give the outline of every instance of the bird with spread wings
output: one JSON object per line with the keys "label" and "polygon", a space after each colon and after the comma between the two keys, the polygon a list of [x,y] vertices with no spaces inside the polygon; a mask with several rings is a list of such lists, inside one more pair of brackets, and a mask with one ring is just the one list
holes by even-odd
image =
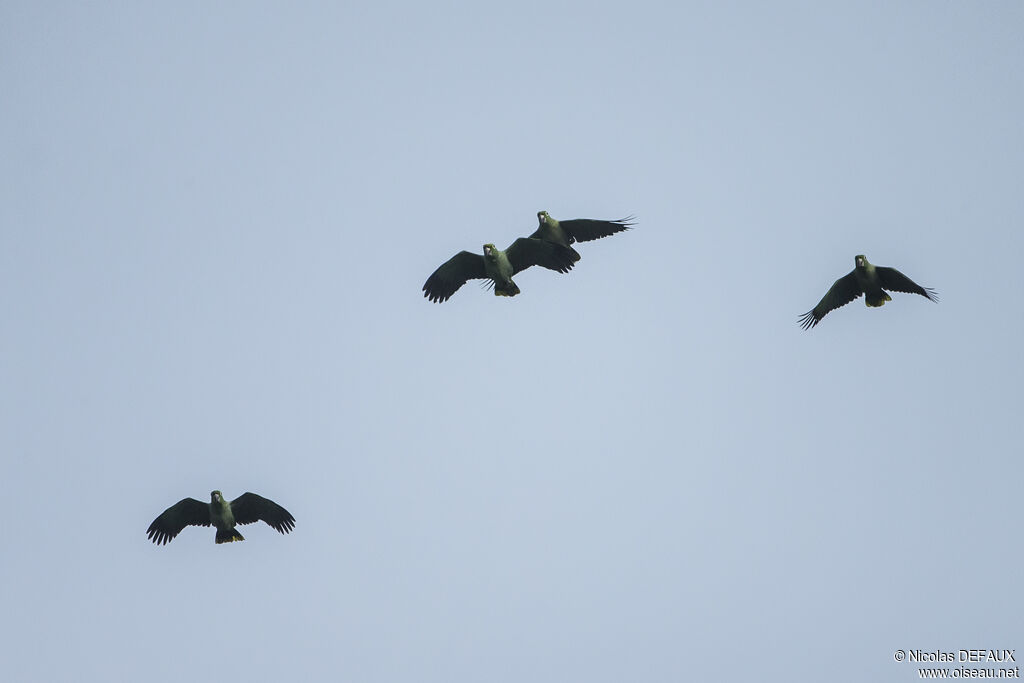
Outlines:
{"label": "bird with spread wings", "polygon": [[505,251],[497,250],[494,244],[484,244],[482,255],[463,250],[434,270],[421,289],[428,300],[439,303],[446,301],[470,279],[487,279],[494,288],[495,295],[511,297],[520,293],[520,289],[512,279],[515,274],[535,265],[562,273],[568,273],[581,256],[571,247],[533,238],[518,238]]}
{"label": "bird with spread wings", "polygon": [[219,491],[212,491],[211,502],[207,504],[193,498],[185,498],[168,508],[152,522],[147,531],[148,538],[158,545],[170,542],[187,526],[212,526],[216,527],[215,544],[245,540],[234,526],[264,521],[280,533],[288,533],[294,528],[295,518],[285,509],[273,501],[248,491],[229,503]]}
{"label": "bird with spread wings", "polygon": [[827,313],[845,305],[864,295],[867,307],[879,307],[892,299],[885,290],[918,294],[934,302],[939,301],[936,292],[932,289],[919,286],[909,278],[894,268],[874,265],[868,262],[864,255],[856,255],[854,270],[837,280],[814,308],[800,317],[799,322],[805,330],[816,326]]}

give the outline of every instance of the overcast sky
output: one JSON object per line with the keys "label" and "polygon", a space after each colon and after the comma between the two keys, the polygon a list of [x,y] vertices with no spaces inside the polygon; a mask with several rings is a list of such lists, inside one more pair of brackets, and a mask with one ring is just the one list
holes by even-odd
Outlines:
{"label": "overcast sky", "polygon": [[[0,5],[0,491],[4,524],[0,568],[0,678],[6,681],[650,681],[916,681],[916,665],[894,662],[895,650],[1024,649],[1021,581],[1022,394],[1020,264],[1024,251],[1024,5],[1017,2],[663,2],[83,3],[7,1]],[[637,216],[636,229],[577,247],[583,258],[567,276],[535,268],[516,276],[522,295],[501,299],[471,282],[440,306],[422,298],[423,280],[458,250],[507,245],[534,230],[539,209],[559,218]],[[298,523],[287,537],[262,524],[242,528],[246,542],[215,546],[211,528],[189,528],[164,548],[149,543],[144,530],[161,511],[187,495],[207,502],[213,488],[232,498],[251,490],[286,506]],[[938,290],[941,303],[903,293],[879,310],[854,301],[806,333],[796,323],[859,255]]]}

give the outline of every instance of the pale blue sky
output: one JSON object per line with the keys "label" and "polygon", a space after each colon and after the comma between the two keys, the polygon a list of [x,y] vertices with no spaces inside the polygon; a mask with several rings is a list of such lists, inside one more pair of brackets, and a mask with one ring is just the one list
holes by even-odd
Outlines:
{"label": "pale blue sky", "polygon": [[[1024,247],[1024,5],[1014,2],[742,3],[179,3],[161,9],[148,4],[4,2],[0,7],[0,490],[4,513],[0,677],[6,681],[350,680],[355,681],[917,681],[914,665],[892,661],[895,649],[1024,648],[1024,600],[1020,593],[1022,315],[1018,275]],[[568,276],[532,269],[517,276],[521,296],[500,299],[470,283],[442,306],[421,298],[422,281],[455,252],[528,235],[541,208],[560,218],[638,216],[636,230],[578,247],[584,258]],[[247,542],[215,547],[212,529],[188,529],[166,548],[148,542],[144,529],[170,503],[217,489],[232,498],[250,489],[289,508],[298,524],[287,537],[263,525],[243,527]],[[806,333],[796,324],[861,252],[940,292],[941,304],[904,294],[877,311],[855,301]]]}

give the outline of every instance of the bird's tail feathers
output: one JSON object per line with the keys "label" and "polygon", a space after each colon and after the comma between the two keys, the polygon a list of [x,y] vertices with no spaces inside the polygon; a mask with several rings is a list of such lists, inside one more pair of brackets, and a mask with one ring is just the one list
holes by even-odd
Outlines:
{"label": "bird's tail feathers", "polygon": [[892,300],[890,296],[887,292],[881,291],[881,297],[875,298],[865,296],[865,300],[866,306],[871,307],[879,307],[883,306],[886,302]]}
{"label": "bird's tail feathers", "polygon": [[243,536],[234,528],[227,530],[218,529],[216,533],[215,542],[218,544],[245,540]]}
{"label": "bird's tail feathers", "polygon": [[494,290],[496,296],[504,296],[511,297],[520,293],[519,287],[514,282],[510,281],[505,285],[495,285]]}

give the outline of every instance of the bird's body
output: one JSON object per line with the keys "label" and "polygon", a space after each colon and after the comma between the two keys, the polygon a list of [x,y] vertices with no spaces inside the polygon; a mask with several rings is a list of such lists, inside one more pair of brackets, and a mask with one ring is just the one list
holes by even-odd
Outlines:
{"label": "bird's body", "polygon": [[883,290],[876,267],[868,262],[866,258],[860,257],[855,260],[855,267],[853,274],[860,290],[864,293],[866,307],[881,307],[886,301],[891,301],[891,297]]}
{"label": "bird's body", "polygon": [[573,243],[599,239],[632,228],[632,218],[627,218],[611,221],[588,219],[575,219],[559,221],[550,216],[547,211],[539,211],[537,215],[539,224],[538,229],[529,237],[569,247]]}
{"label": "bird's body", "polygon": [[887,290],[918,294],[934,302],[938,300],[935,291],[918,285],[894,268],[873,265],[862,255],[856,255],[854,270],[836,281],[815,308],[800,317],[799,321],[804,330],[816,326],[827,313],[854,300],[863,294],[867,307],[879,307],[892,300]]}
{"label": "bird's body", "polygon": [[482,255],[466,251],[461,251],[436,269],[423,286],[424,295],[428,300],[440,303],[448,299],[470,279],[483,279],[490,280],[497,296],[514,296],[520,293],[520,289],[512,279],[515,274],[535,265],[566,274],[580,258],[578,253],[570,247],[532,238],[519,238],[504,251],[499,250],[492,244],[484,244]]}
{"label": "bird's body", "polygon": [[216,530],[215,540],[216,544],[245,540],[236,528],[236,524],[247,524],[263,521],[281,533],[288,533],[294,528],[295,518],[281,506],[266,498],[247,492],[230,502],[224,499],[220,491],[212,491],[210,504],[191,498],[183,499],[166,510],[154,520],[147,531],[148,538],[158,545],[170,542],[187,526],[214,526]]}
{"label": "bird's body", "polygon": [[498,250],[492,244],[484,245],[484,268],[485,276],[494,282],[495,296],[514,296],[520,293],[519,287],[511,280],[515,270],[507,255],[504,251]]}
{"label": "bird's body", "polygon": [[210,513],[210,523],[216,528],[215,543],[241,541],[245,539],[235,528],[235,520],[230,503],[223,498],[219,491],[214,491],[211,495],[212,500],[209,505]]}

